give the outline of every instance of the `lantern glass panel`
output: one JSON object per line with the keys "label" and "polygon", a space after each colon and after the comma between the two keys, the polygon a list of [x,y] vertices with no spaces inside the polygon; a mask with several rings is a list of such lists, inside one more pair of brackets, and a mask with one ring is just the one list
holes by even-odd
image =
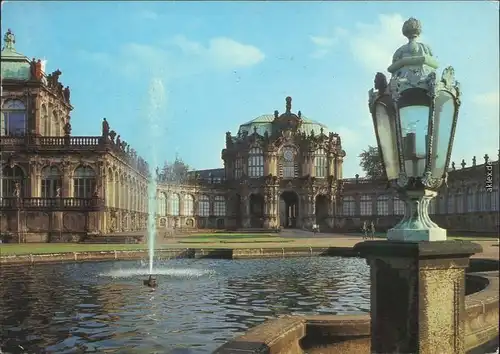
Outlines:
{"label": "lantern glass panel", "polygon": [[394,117],[391,117],[388,113],[387,107],[383,104],[378,103],[375,108],[375,116],[377,133],[379,140],[380,148],[382,152],[386,172],[388,180],[397,179],[400,171],[397,144],[396,129]]}
{"label": "lantern glass panel", "polygon": [[420,105],[411,105],[399,109],[401,124],[401,128],[403,140],[403,152],[405,167],[405,171],[408,176],[413,177],[422,176],[425,170],[426,155],[427,153],[429,107]]}
{"label": "lantern glass panel", "polygon": [[446,170],[446,160],[450,147],[453,123],[456,107],[454,98],[448,91],[439,91],[436,97],[435,104],[433,142],[433,149],[431,159],[431,171],[433,176],[437,178],[442,177]]}

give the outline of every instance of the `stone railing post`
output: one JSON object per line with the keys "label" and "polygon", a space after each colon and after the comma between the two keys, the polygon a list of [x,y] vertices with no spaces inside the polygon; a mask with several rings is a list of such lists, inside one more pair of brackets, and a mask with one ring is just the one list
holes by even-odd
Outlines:
{"label": "stone railing post", "polygon": [[476,253],[482,252],[482,247],[476,243],[455,241],[415,242],[380,241],[366,241],[355,245],[354,250],[366,259],[371,269],[371,353],[465,354],[464,337],[465,305],[465,270],[468,266],[470,256]]}

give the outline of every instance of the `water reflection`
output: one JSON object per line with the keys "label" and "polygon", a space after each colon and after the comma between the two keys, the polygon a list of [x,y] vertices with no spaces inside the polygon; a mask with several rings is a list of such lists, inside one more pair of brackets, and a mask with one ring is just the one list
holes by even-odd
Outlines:
{"label": "water reflection", "polygon": [[[90,263],[28,267],[23,266],[3,268],[0,274],[0,289],[1,301],[0,338],[3,350],[12,353],[72,353],[95,352],[120,353],[208,353],[239,333],[268,319],[283,314],[341,314],[365,312],[369,311],[369,277],[368,268],[363,260],[334,258],[303,258],[299,259],[229,261],[221,260],[166,260],[161,266],[170,269],[158,277],[160,286],[154,291],[142,285],[142,277],[129,270],[140,266],[140,262]],[[113,277],[97,276],[103,274],[131,274],[127,277]]]}

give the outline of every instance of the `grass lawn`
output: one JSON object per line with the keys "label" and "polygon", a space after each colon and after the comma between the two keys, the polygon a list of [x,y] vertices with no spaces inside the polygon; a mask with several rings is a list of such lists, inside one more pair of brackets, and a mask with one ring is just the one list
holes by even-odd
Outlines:
{"label": "grass lawn", "polygon": [[187,240],[181,240],[177,242],[181,244],[206,243],[223,243],[227,244],[236,243],[261,243],[278,242],[283,243],[290,242],[294,242],[294,239],[289,239],[277,237],[261,237],[261,235],[256,235],[251,238],[238,238],[232,239],[229,237],[217,238],[217,239],[205,237],[200,238],[196,237],[190,238]]}
{"label": "grass lawn", "polygon": [[239,233],[212,233],[208,234],[200,233],[194,233],[184,237],[196,239],[200,238],[219,239],[240,239],[271,238],[278,238],[280,237],[278,233],[251,233],[247,234]]}

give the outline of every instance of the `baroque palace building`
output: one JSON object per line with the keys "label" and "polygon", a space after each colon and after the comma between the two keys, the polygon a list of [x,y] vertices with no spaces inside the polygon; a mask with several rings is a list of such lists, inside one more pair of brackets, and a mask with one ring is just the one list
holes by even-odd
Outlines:
{"label": "baroque palace building", "polygon": [[[386,182],[343,177],[342,166],[346,153],[342,148],[341,137],[326,126],[292,110],[292,98],[286,97],[284,112],[261,116],[241,125],[236,134],[226,133],[226,145],[222,152],[223,168],[190,172],[188,180],[181,184],[167,183],[164,175],[151,173],[148,164],[104,119],[100,136],[73,136],[71,130],[71,110],[70,89],[60,82],[61,70],[46,74],[40,60],[30,59],[16,51],[14,34],[9,30],[4,37],[4,46],[1,52],[1,71],[2,79],[0,149],[1,167],[0,186],[0,229],[3,238],[19,238],[13,241],[39,242],[76,241],[93,234],[105,234],[142,232],[146,229],[149,203],[148,186],[153,178],[157,180],[156,217],[158,230],[209,228],[214,229],[237,229],[244,228],[275,229],[279,227],[310,229],[314,224],[331,231],[359,231],[364,220],[373,220],[378,230],[390,229],[402,216],[405,207],[393,192],[386,189]],[[459,169],[453,164],[449,172],[448,184],[431,205],[431,216],[440,225],[454,231],[496,232],[498,228],[498,190],[499,164],[485,155],[481,164],[474,159],[469,167],[463,160]]]}

